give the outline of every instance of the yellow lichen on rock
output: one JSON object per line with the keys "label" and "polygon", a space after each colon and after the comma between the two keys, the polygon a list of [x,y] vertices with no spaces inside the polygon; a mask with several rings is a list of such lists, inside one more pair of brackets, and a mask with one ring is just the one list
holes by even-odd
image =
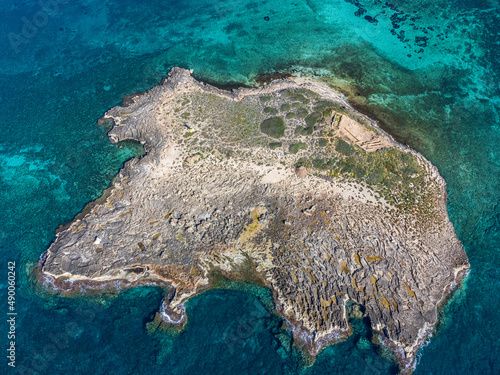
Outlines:
{"label": "yellow lichen on rock", "polygon": [[404,282],[403,283],[407,290],[408,294],[412,297],[416,298],[416,295],[415,294],[408,285]]}
{"label": "yellow lichen on rock", "polygon": [[382,294],[381,293],[382,299],[379,299],[379,300],[384,307],[389,311],[390,311],[389,304],[384,295]]}
{"label": "yellow lichen on rock", "polygon": [[362,267],[362,264],[361,264],[359,255],[356,253],[354,253],[354,258],[356,263],[361,267]]}
{"label": "yellow lichen on rock", "polygon": [[260,216],[266,212],[266,207],[255,207],[251,212],[251,216],[253,220],[249,225],[245,225],[244,229],[239,238],[240,244],[244,244],[253,238],[256,237],[259,232],[264,226],[259,220]]}
{"label": "yellow lichen on rock", "polygon": [[370,280],[371,285],[374,287],[375,291],[375,293],[379,293],[378,292],[376,284],[377,279],[376,279],[374,275],[371,275]]}
{"label": "yellow lichen on rock", "polygon": [[350,271],[348,267],[347,266],[346,262],[343,260],[341,260],[341,269],[344,273],[349,274],[350,274]]}

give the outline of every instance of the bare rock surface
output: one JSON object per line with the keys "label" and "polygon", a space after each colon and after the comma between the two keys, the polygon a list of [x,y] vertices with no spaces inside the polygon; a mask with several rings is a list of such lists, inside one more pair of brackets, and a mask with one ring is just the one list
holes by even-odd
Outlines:
{"label": "bare rock surface", "polygon": [[295,338],[304,342],[313,356],[326,345],[350,334],[346,305],[348,301],[359,305],[383,343],[393,348],[403,368],[411,369],[416,351],[437,321],[439,306],[469,267],[467,258],[447,216],[445,183],[434,166],[419,154],[398,144],[371,120],[356,111],[337,93],[322,84],[281,79],[255,89],[221,90],[194,80],[186,69],[174,68],[162,84],[127,101],[127,106],[111,108],[103,118],[115,121],[109,135],[111,142],[135,140],[144,144],[145,157],[129,160],[116,178],[105,202],[95,204],[57,235],[41,262],[41,277],[68,291],[80,282],[95,290],[104,283],[160,283],[171,287],[171,297],[162,312],[165,320],[181,322],[184,313],[183,304],[187,298],[210,286],[209,273],[215,269],[233,276],[251,267],[273,291],[277,310],[292,325]]}

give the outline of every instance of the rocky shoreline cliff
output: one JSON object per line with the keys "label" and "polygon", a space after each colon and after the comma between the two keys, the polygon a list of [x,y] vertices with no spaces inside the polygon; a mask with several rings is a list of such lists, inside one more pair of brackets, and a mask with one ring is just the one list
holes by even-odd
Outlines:
{"label": "rocky shoreline cliff", "polygon": [[92,289],[131,287],[146,284],[169,286],[170,296],[162,308],[163,319],[180,325],[185,319],[183,304],[188,298],[210,287],[210,276],[215,270],[231,277],[250,271],[258,275],[273,292],[277,311],[291,324],[295,339],[301,341],[313,357],[325,346],[350,334],[346,303],[358,305],[384,343],[393,349],[404,373],[412,371],[416,351],[438,321],[438,309],[469,267],[466,255],[448,218],[446,207],[446,185],[435,167],[421,155],[397,143],[370,119],[351,108],[341,95],[322,84],[285,78],[274,81],[261,87],[225,91],[195,80],[187,70],[174,67],[162,84],[127,100],[123,106],[110,109],[103,118],[114,123],[108,134],[112,143],[133,139],[144,145],[146,156],[127,162],[116,178],[105,201],[95,204],[58,234],[39,264],[39,279],[67,293]]}

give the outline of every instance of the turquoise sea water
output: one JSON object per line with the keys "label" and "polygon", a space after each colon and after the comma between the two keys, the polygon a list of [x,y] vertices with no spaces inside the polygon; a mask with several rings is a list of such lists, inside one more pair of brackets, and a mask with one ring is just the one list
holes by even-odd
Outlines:
{"label": "turquoise sea water", "polygon": [[[119,104],[123,95],[151,88],[175,65],[194,69],[195,77],[220,84],[250,83],[259,74],[281,71],[299,72],[329,80],[363,111],[381,120],[384,127],[399,140],[420,151],[434,163],[448,183],[448,210],[472,265],[468,279],[442,313],[442,323],[430,341],[420,352],[416,374],[500,374],[500,297],[500,76],[500,7],[497,0],[473,1],[368,1],[248,1],[127,1],[63,0],[48,2],[4,0],[0,5],[0,197],[0,257],[1,313],[6,317],[7,261],[16,261],[18,276],[16,343],[17,369],[8,369],[6,357],[0,365],[2,373],[51,374],[340,374],[393,374],[396,368],[385,352],[369,343],[370,333],[361,321],[354,322],[356,333],[345,342],[322,351],[314,365],[306,368],[299,352],[290,346],[290,335],[277,317],[262,310],[270,295],[217,289],[197,297],[188,303],[189,323],[182,334],[148,334],[145,327],[161,304],[162,290],[144,287],[113,295],[70,299],[43,294],[32,280],[32,269],[53,238],[56,227],[70,220],[87,202],[98,197],[127,158],[132,157],[138,150],[112,145],[95,121],[110,107]],[[2,317],[0,343],[7,349],[7,321]]]}

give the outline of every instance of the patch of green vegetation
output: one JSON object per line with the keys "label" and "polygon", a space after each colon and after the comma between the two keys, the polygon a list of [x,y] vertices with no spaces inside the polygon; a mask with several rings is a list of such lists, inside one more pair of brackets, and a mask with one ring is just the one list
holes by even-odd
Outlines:
{"label": "patch of green vegetation", "polygon": [[324,159],[320,158],[319,158],[312,160],[312,165],[317,169],[325,169],[327,166]]}
{"label": "patch of green vegetation", "polygon": [[314,131],[314,127],[318,120],[321,118],[321,114],[317,113],[318,112],[314,112],[305,118],[306,126],[307,127],[302,127],[298,126],[295,130],[295,134],[298,135],[311,135]]}
{"label": "patch of green vegetation", "polygon": [[261,102],[263,102],[263,103],[271,101],[272,97],[270,96],[264,96],[260,97]]}
{"label": "patch of green vegetation", "polygon": [[310,135],[313,133],[314,129],[314,127],[302,127],[298,126],[295,130],[295,134],[298,135]]}
{"label": "patch of green vegetation", "polygon": [[298,142],[300,143],[295,143],[290,145],[289,150],[290,153],[295,154],[299,152],[299,150],[303,150],[307,149],[307,144],[303,142]]}
{"label": "patch of green vegetation", "polygon": [[302,157],[295,163],[295,167],[297,168],[303,166],[307,168],[311,168],[312,166],[312,165],[311,161],[307,158]]}
{"label": "patch of green vegetation", "polygon": [[307,127],[313,127],[322,117],[321,113],[317,112],[314,112],[305,118],[305,119]]}
{"label": "patch of green vegetation", "polygon": [[329,115],[335,108],[336,106],[334,102],[328,101],[319,101],[314,104],[314,111],[321,113],[325,116]]}
{"label": "patch of green vegetation", "polygon": [[188,112],[184,112],[186,113],[182,113],[181,116],[183,119],[188,119],[190,117],[190,113]]}
{"label": "patch of green vegetation", "polygon": [[337,163],[337,160],[335,159],[330,159],[327,163],[327,165],[328,169],[333,170],[334,170],[335,167]]}
{"label": "patch of green vegetation", "polygon": [[283,117],[273,117],[264,120],[261,124],[260,127],[261,132],[271,137],[275,138],[279,138],[284,136],[285,128],[285,123]]}
{"label": "patch of green vegetation", "polygon": [[[209,153],[222,144],[227,145],[228,150],[220,150],[226,155],[239,144],[243,147],[265,146],[272,149],[283,147],[282,142],[271,142],[267,136],[275,138],[283,137],[285,132],[285,113],[287,119],[296,118],[306,120],[304,125],[296,128],[296,134],[309,135],[314,132],[315,126],[322,117],[330,116],[329,110],[334,110],[339,114],[348,112],[347,108],[342,108],[340,104],[313,98],[312,94],[290,90],[286,103],[279,105],[278,109],[287,109],[286,104],[295,109],[289,113],[284,112],[282,117],[270,114],[279,112],[271,106],[265,107],[268,119],[264,120],[262,109],[263,105],[247,101],[235,102],[212,94],[202,93],[192,93],[182,101],[190,101],[190,105],[178,113],[190,110],[192,122],[196,119],[204,120],[205,125],[203,131],[197,132],[195,138],[191,132],[180,132],[179,139],[185,137],[185,143],[193,144],[199,139],[196,144]],[[439,206],[435,204],[435,198],[441,191],[427,182],[426,175],[415,156],[398,149],[386,149],[368,153],[358,147],[338,139],[333,141],[335,134],[320,129],[319,139],[312,140],[315,152],[302,162],[307,167],[320,171],[327,170],[326,174],[333,177],[351,178],[369,185],[384,199],[403,212],[415,212],[417,206],[419,212],[427,212],[431,218]],[[287,141],[287,148],[292,155],[308,148],[306,143],[296,143],[289,145]],[[272,103],[273,96],[260,97],[263,103]],[[299,99],[289,105],[289,98]],[[314,101],[311,105],[303,104],[310,99]]]}
{"label": "patch of green vegetation", "polygon": [[280,111],[285,112],[289,111],[291,108],[290,104],[286,103],[285,103],[280,106]]}
{"label": "patch of green vegetation", "polygon": [[426,172],[419,163],[416,156],[396,148],[384,149],[368,153],[343,141],[339,140],[335,148],[338,153],[338,157],[330,159],[322,165],[319,156],[312,163],[313,167],[319,170],[328,170],[328,175],[332,177],[344,176],[369,185],[379,194],[378,200],[382,197],[396,208],[400,213],[417,215],[422,225],[434,225],[439,217],[439,210],[435,200],[439,195],[439,191],[433,184],[429,184],[426,176]]}
{"label": "patch of green vegetation", "polygon": [[203,132],[199,135],[201,143],[209,138],[213,140],[212,136],[216,135],[220,141],[229,143],[234,142],[248,141],[253,146],[255,146],[267,143],[259,130],[259,125],[262,119],[262,108],[254,103],[246,101],[235,102],[213,94],[196,92],[189,96],[192,103],[190,110],[192,119],[209,120]]}
{"label": "patch of green vegetation", "polygon": [[291,101],[300,102],[304,104],[306,104],[310,103],[310,99],[305,96],[299,92],[291,91],[293,90],[288,90],[286,93],[286,95],[289,99]]}
{"label": "patch of green vegetation", "polygon": [[270,114],[271,115],[275,115],[279,113],[280,112],[276,109],[271,107],[265,107],[264,109],[264,113]]}
{"label": "patch of green vegetation", "polygon": [[320,95],[317,93],[308,89],[300,89],[296,91],[300,93],[301,93],[308,97],[312,99],[316,99],[320,98]]}
{"label": "patch of green vegetation", "polygon": [[301,118],[305,119],[309,113],[307,109],[303,107],[300,107],[297,111],[296,113],[299,118]]}
{"label": "patch of green vegetation", "polygon": [[352,145],[341,139],[339,139],[335,147],[336,151],[344,155],[349,156],[355,153],[355,149]]}
{"label": "patch of green vegetation", "polygon": [[342,159],[337,162],[337,168],[339,168],[342,173],[347,174],[352,174],[356,164],[356,159],[353,157],[347,157],[349,158]]}
{"label": "patch of green vegetation", "polygon": [[356,165],[354,170],[354,174],[359,178],[363,178],[365,176],[366,172],[366,171],[362,166],[358,165]]}

